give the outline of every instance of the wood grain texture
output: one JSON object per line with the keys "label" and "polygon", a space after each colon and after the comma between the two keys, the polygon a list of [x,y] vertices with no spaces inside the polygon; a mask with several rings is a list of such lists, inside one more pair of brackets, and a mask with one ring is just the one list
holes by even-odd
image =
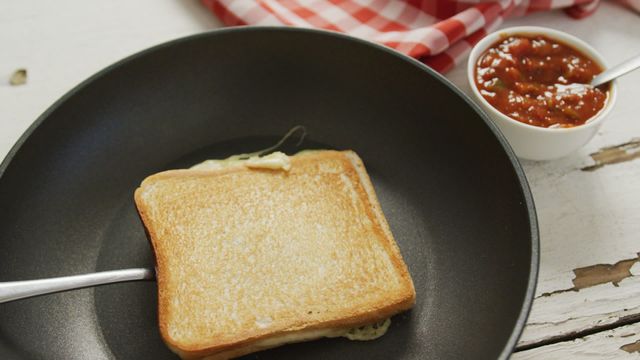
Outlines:
{"label": "wood grain texture", "polygon": [[510,358],[513,360],[529,360],[584,359],[613,360],[636,359],[640,358],[640,324],[633,324],[602,332],[570,341],[562,342],[516,353]]}
{"label": "wood grain texture", "polygon": [[607,165],[620,163],[633,160],[640,158],[640,138],[635,138],[622,144],[605,147],[594,153],[590,154],[591,158],[594,160],[594,164],[582,168],[583,171],[594,171],[602,167]]}
{"label": "wood grain texture", "polygon": [[620,281],[617,286],[610,283],[602,284],[574,291],[570,290],[536,298],[529,319],[528,324],[519,342],[519,346],[529,346],[548,340],[603,327],[620,322],[628,321],[640,317],[640,273],[640,264],[636,263],[630,270],[633,275]]}
{"label": "wood grain texture", "polygon": [[633,276],[630,269],[638,262],[638,258],[622,260],[614,264],[598,264],[574,269],[575,276],[572,281],[574,285],[573,290],[578,290],[609,282],[617,287],[623,279]]}

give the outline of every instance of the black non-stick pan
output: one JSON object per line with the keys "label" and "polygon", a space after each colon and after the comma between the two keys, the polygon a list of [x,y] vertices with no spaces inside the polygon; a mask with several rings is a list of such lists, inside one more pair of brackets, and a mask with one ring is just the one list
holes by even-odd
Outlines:
{"label": "black non-stick pan", "polygon": [[[136,54],[104,70],[77,87],[46,111],[17,143],[0,167],[0,281],[24,280],[136,267],[153,267],[153,255],[133,204],[133,191],[146,176],[165,169],[186,167],[203,160],[263,149],[271,145],[296,124],[305,126],[308,135],[300,146],[289,140],[283,149],[290,153],[307,148],[354,149],[363,159],[417,289],[416,308],[394,318],[388,334],[370,343],[330,339],[290,345],[246,357],[261,359],[487,359],[508,358],[524,326],[534,291],[538,260],[538,235],[533,203],[522,170],[506,142],[482,112],[446,80],[419,63],[380,46],[333,33],[297,29],[241,28],[211,32],[173,41]],[[157,326],[156,282],[124,283],[66,292],[0,304],[0,359],[177,359],[161,342]]]}

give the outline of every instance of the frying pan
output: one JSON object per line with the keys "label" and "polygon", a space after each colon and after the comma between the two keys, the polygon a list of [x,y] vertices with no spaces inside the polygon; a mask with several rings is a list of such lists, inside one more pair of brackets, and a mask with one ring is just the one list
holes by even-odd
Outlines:
{"label": "frying pan", "polygon": [[[442,77],[414,60],[377,45],[334,33],[288,28],[239,28],[211,32],[176,40],[141,52],[111,66],[82,83],[48,109],[20,139],[0,167],[0,281],[22,280],[134,267],[153,267],[154,258],[133,204],[132,193],[144,177],[161,170],[185,167],[209,158],[220,158],[270,147],[294,125],[304,125],[308,134],[301,146],[286,143],[283,150],[290,153],[307,148],[353,149],[363,158],[393,232],[412,275],[417,291],[417,305],[410,311],[394,318],[388,334],[370,343],[330,339],[290,345],[246,357],[264,359],[462,359],[507,359],[525,324],[534,291],[538,262],[538,234],[533,202],[522,170],[504,138],[471,101]],[[157,330],[156,282],[131,282],[54,294],[0,304],[0,359],[176,359],[163,344]]]}

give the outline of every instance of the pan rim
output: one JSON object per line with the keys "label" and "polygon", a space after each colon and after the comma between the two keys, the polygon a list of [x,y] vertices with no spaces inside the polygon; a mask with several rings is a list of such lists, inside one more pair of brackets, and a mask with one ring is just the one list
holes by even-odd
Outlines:
{"label": "pan rim", "polygon": [[146,55],[173,45],[201,38],[216,36],[220,34],[270,31],[298,33],[307,33],[331,37],[372,47],[398,59],[409,63],[438,80],[466,102],[477,113],[499,142],[506,154],[517,177],[526,205],[531,236],[531,260],[529,266],[529,275],[524,300],[514,327],[498,359],[508,359],[514,350],[526,324],[534,298],[539,272],[540,250],[538,221],[533,197],[524,171],[514,152],[504,136],[483,110],[456,86],[442,75],[417,60],[383,45],[337,32],[318,29],[302,28],[283,26],[238,26],[210,30],[170,40],[150,47],[125,57],[102,69],[73,87],[51,105],[27,128],[10,149],[0,164],[0,180],[19,151],[30,136],[51,114],[69,99],[95,81],[116,69]]}

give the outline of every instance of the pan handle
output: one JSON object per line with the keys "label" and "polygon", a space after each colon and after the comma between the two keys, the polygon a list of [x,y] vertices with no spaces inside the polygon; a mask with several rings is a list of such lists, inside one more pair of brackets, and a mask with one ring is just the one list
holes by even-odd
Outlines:
{"label": "pan handle", "polygon": [[152,280],[156,277],[154,271],[150,269],[140,268],[135,268],[131,269],[126,269],[100,272],[78,275],[44,279],[20,281],[4,282],[0,282],[0,303],[51,293],[94,286],[106,284],[139,280]]}

